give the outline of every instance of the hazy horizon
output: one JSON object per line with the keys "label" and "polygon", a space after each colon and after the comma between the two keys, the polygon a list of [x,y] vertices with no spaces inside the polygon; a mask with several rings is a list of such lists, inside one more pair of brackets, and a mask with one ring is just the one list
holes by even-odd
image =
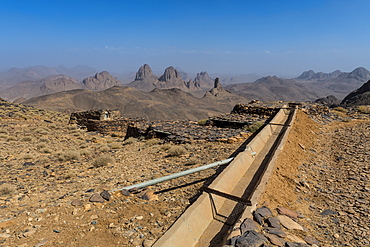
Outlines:
{"label": "hazy horizon", "polygon": [[370,19],[367,14],[370,9],[370,2],[362,0],[346,1],[342,0],[300,1],[227,1],[223,0],[203,1],[77,1],[27,1],[15,0],[0,3],[0,16],[2,33],[0,53],[1,57],[0,68],[20,68],[39,65],[54,67],[61,65],[72,67],[79,65],[86,65],[101,71],[105,70],[115,73],[134,72],[146,62],[157,73],[169,66],[178,67],[188,73],[206,71],[210,74],[244,74],[273,75],[293,77],[311,69],[317,72],[331,72],[338,69],[347,73],[358,67],[368,68],[370,64],[369,31],[366,26]]}

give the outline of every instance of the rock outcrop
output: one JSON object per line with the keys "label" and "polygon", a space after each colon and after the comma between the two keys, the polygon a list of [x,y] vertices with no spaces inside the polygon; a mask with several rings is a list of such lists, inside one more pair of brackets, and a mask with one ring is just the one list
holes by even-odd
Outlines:
{"label": "rock outcrop", "polygon": [[195,87],[200,88],[211,88],[213,85],[213,81],[209,76],[207,72],[203,71],[204,72],[197,73],[196,78],[195,76],[194,83]]}
{"label": "rock outcrop", "polygon": [[135,80],[127,85],[130,87],[132,87],[148,92],[156,88],[157,80],[158,82],[158,77],[154,75],[152,70],[148,64],[143,64],[145,65],[141,66],[136,74],[135,79]]}
{"label": "rock outcrop", "polygon": [[171,67],[166,68],[164,74],[159,78],[157,83],[156,86],[158,88],[172,88],[187,89],[186,83],[183,81],[180,74],[174,67],[170,66]]}
{"label": "rock outcrop", "polygon": [[214,87],[208,92],[204,95],[204,97],[209,96],[213,96],[218,97],[222,96],[226,94],[231,94],[223,88],[219,80],[219,78],[216,78],[214,82]]}
{"label": "rock outcrop", "polygon": [[43,85],[40,87],[42,94],[47,94],[64,91],[72,90],[76,89],[80,89],[83,87],[82,86],[78,80],[74,78],[63,75],[57,75],[59,76],[55,76],[47,78],[43,80]]}
{"label": "rock outcrop", "polygon": [[[155,76],[149,65],[145,64],[146,65],[141,66],[137,73],[134,81],[128,84],[128,86],[147,92],[151,91],[156,88],[162,89],[166,89],[177,88],[182,90],[186,92],[192,92],[201,91],[203,95],[203,93],[207,90],[211,89],[213,85],[213,80],[209,76],[207,72],[203,72],[197,73],[197,76],[193,79],[188,80],[188,76],[185,72],[181,72],[171,66],[165,69],[164,74],[159,77]],[[186,76],[186,82],[182,76],[182,75]]]}
{"label": "rock outcrop", "polygon": [[331,95],[328,96],[324,98],[320,98],[316,100],[315,99],[315,103],[317,103],[330,106],[334,105],[338,105],[340,102],[335,96]]}
{"label": "rock outcrop", "polygon": [[349,106],[366,105],[370,105],[370,80],[369,80],[361,86],[361,87],[347,95],[343,100],[340,105]]}
{"label": "rock outcrop", "polygon": [[107,71],[102,71],[104,72],[97,73],[93,76],[85,79],[83,81],[84,86],[88,89],[96,91],[99,91],[104,90],[110,88],[114,86],[120,85],[121,83],[118,79],[109,74]]}

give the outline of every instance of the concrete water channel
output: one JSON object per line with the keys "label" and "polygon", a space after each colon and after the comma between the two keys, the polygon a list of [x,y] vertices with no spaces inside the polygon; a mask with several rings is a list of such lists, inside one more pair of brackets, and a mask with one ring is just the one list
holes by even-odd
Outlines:
{"label": "concrete water channel", "polygon": [[172,246],[223,246],[234,226],[239,219],[249,216],[254,209],[258,200],[264,191],[264,188],[272,171],[275,160],[279,152],[283,147],[296,113],[296,106],[290,107],[282,107],[268,123],[256,134],[252,140],[245,144],[245,150],[239,153],[232,161],[217,177],[208,187],[204,187],[202,193],[199,197],[177,220],[169,229],[154,245],[155,247]]}

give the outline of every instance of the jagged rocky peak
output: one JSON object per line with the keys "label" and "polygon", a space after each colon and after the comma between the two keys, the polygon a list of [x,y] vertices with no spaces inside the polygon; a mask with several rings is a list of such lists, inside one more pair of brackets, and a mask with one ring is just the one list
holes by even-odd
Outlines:
{"label": "jagged rocky peak", "polygon": [[204,72],[197,73],[197,74],[194,80],[194,85],[199,88],[209,88],[213,86],[213,81],[209,76],[207,72],[203,71]]}
{"label": "jagged rocky peak", "polygon": [[153,77],[153,72],[149,65],[147,64],[143,64],[145,65],[141,66],[136,74],[135,80],[145,80],[145,79]]}
{"label": "jagged rocky peak", "polygon": [[118,79],[109,74],[110,73],[106,71],[102,71],[104,72],[97,73],[93,76],[85,79],[83,80],[83,84],[84,84],[86,88],[93,90],[99,91],[102,90],[118,85],[122,84],[121,83]]}
{"label": "jagged rocky peak", "polygon": [[214,88],[221,89],[223,88],[220,82],[219,78],[216,78],[214,82]]}
{"label": "jagged rocky peak", "polygon": [[180,73],[173,67],[171,66],[167,68],[166,68],[164,73],[159,79],[159,81],[167,81],[178,80],[182,80]]}

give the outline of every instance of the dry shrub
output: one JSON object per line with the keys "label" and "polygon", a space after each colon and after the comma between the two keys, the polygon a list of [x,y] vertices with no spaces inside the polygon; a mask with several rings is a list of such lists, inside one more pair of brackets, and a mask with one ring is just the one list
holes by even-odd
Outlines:
{"label": "dry shrub", "polygon": [[49,139],[44,137],[43,137],[38,140],[41,142],[45,142],[45,143],[49,142]]}
{"label": "dry shrub", "polygon": [[99,146],[99,151],[103,152],[107,152],[110,151],[110,148],[106,145],[103,145]]}
{"label": "dry shrub", "polygon": [[16,191],[15,187],[13,185],[7,184],[3,184],[1,185],[0,186],[0,196],[8,196],[14,194]]}
{"label": "dry shrub", "polygon": [[200,163],[200,160],[197,158],[193,156],[194,157],[190,157],[185,163],[186,166],[196,165],[196,164]]}
{"label": "dry shrub", "polygon": [[86,149],[82,149],[81,151],[80,149],[80,155],[83,156],[87,157],[90,156],[91,153],[90,150]]}
{"label": "dry shrub", "polygon": [[93,167],[97,168],[100,167],[106,166],[111,163],[114,163],[115,162],[114,158],[109,155],[104,155],[99,157],[93,161]]}
{"label": "dry shrub", "polygon": [[3,129],[0,129],[0,134],[8,134],[8,131]]}
{"label": "dry shrub", "polygon": [[26,142],[30,142],[34,139],[33,138],[29,136],[26,136],[22,138],[21,137],[21,141]]}
{"label": "dry shrub", "polygon": [[37,144],[36,147],[36,148],[40,150],[41,149],[45,148],[46,146],[46,144],[44,143],[39,143],[41,144]]}
{"label": "dry shrub", "polygon": [[178,156],[180,156],[186,154],[187,151],[186,150],[183,146],[172,146],[168,151],[169,156],[173,157]]}
{"label": "dry shrub", "polygon": [[129,138],[125,140],[123,144],[125,145],[132,144],[138,141],[136,138],[130,137]]}
{"label": "dry shrub", "polygon": [[152,146],[159,144],[160,140],[155,138],[151,139],[150,139],[146,141],[145,146],[149,147]]}
{"label": "dry shrub", "polygon": [[264,122],[256,122],[252,124],[253,125],[248,126],[248,131],[250,131],[252,133],[256,132],[257,130],[261,128],[264,124]]}
{"label": "dry shrub", "polygon": [[0,134],[0,139],[5,139],[9,138],[9,136],[4,134]]}
{"label": "dry shrub", "polygon": [[167,143],[165,145],[164,143],[161,147],[161,150],[165,151],[169,150],[172,146],[171,144]]}
{"label": "dry shrub", "polygon": [[113,149],[120,149],[122,147],[122,143],[118,142],[114,142],[110,144],[110,148]]}
{"label": "dry shrub", "polygon": [[48,148],[43,148],[39,151],[42,153],[48,154],[52,153],[52,150]]}
{"label": "dry shrub", "polygon": [[360,105],[362,106],[358,106],[358,108],[357,108],[359,112],[367,114],[370,114],[370,105]]}
{"label": "dry shrub", "polygon": [[347,109],[346,109],[342,107],[335,107],[333,110],[345,113],[348,112]]}
{"label": "dry shrub", "polygon": [[72,150],[68,150],[63,153],[60,153],[58,159],[61,161],[68,161],[79,160],[80,158],[81,157],[79,152],[77,151]]}
{"label": "dry shrub", "polygon": [[335,116],[344,118],[348,116],[347,115],[345,112],[341,111],[333,110],[332,112]]}
{"label": "dry shrub", "polygon": [[13,136],[9,136],[7,139],[7,141],[13,141],[17,140],[17,138]]}
{"label": "dry shrub", "polygon": [[203,119],[198,121],[198,125],[207,125],[209,121],[207,120],[209,119]]}
{"label": "dry shrub", "polygon": [[33,156],[30,154],[26,154],[22,156],[22,159],[28,160],[33,159]]}

